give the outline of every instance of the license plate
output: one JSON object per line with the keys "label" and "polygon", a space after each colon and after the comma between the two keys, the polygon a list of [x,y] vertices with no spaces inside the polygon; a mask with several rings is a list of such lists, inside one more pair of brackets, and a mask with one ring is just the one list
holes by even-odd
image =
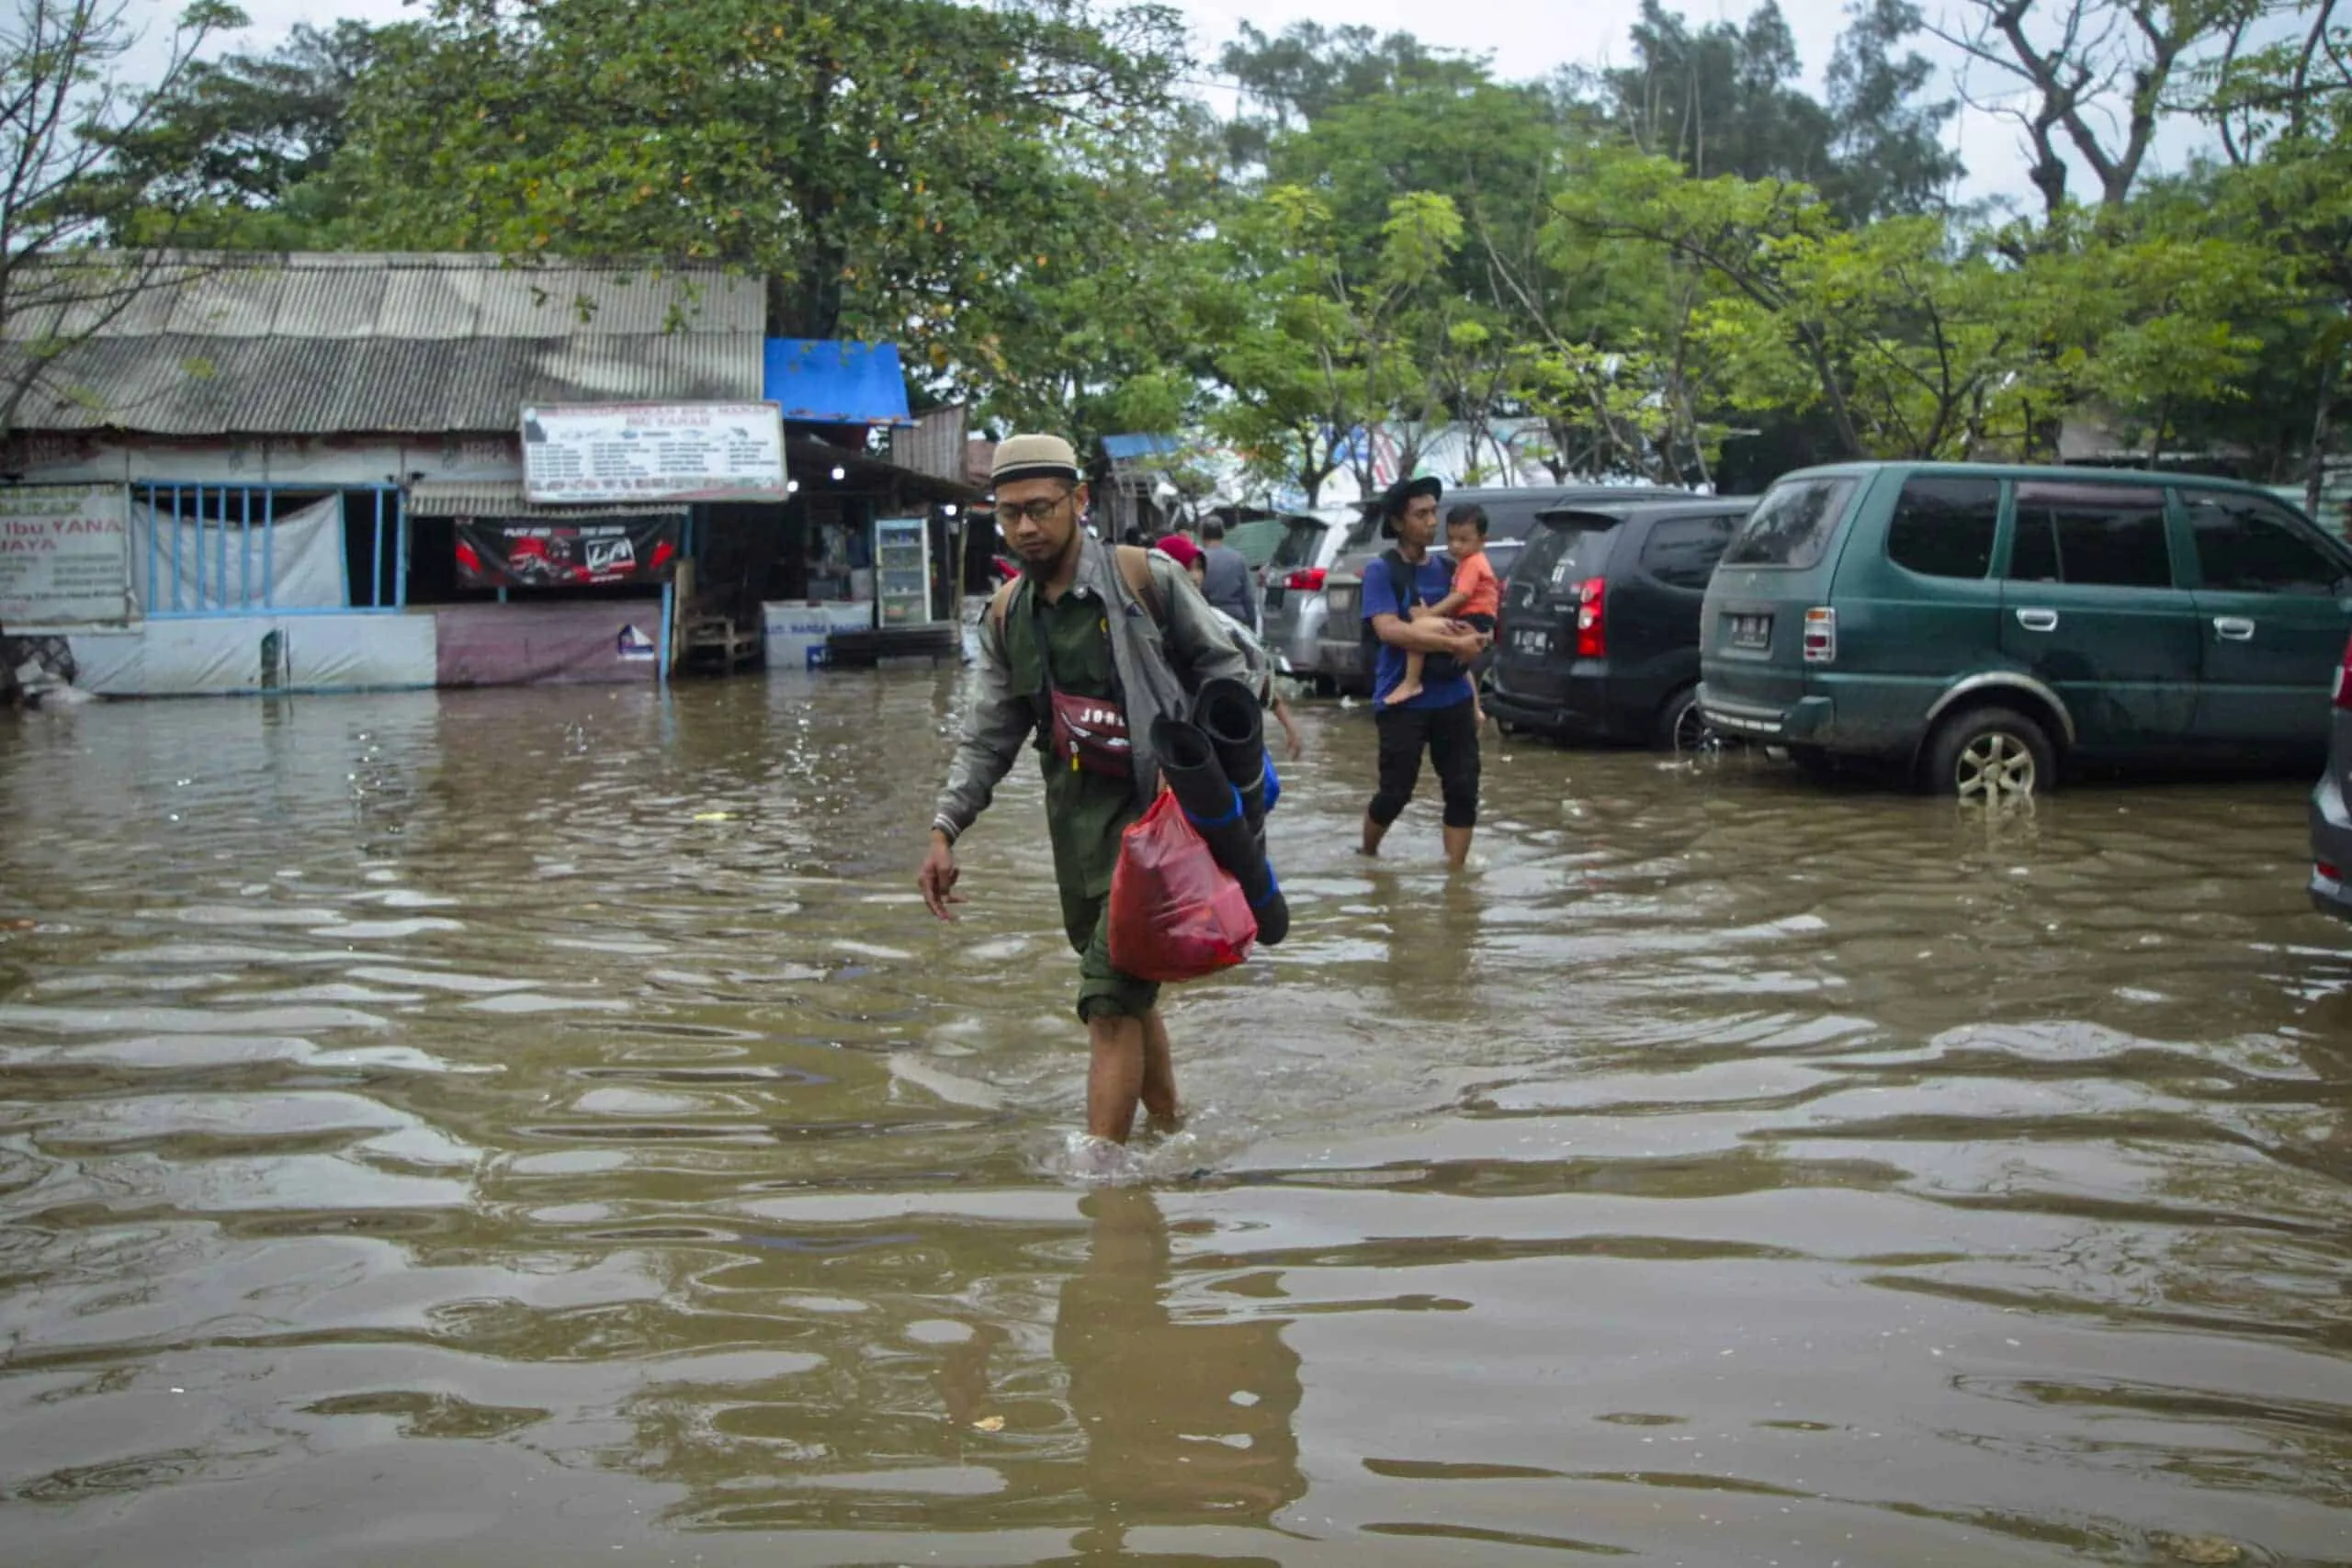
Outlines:
{"label": "license plate", "polygon": [[1548,654],[1552,645],[1551,632],[1542,628],[1523,628],[1510,633],[1510,645],[1515,650],[1525,653]]}
{"label": "license plate", "polygon": [[1770,646],[1772,617],[1769,615],[1745,615],[1736,614],[1725,616],[1728,626],[1728,639],[1731,646],[1736,648],[1763,649]]}
{"label": "license plate", "polygon": [[1327,596],[1329,612],[1335,617],[1341,617],[1352,613],[1357,603],[1357,592],[1351,588],[1329,590]]}
{"label": "license plate", "polygon": [[1277,584],[1266,588],[1264,592],[1263,607],[1269,613],[1279,612],[1283,607],[1286,591],[1284,585]]}

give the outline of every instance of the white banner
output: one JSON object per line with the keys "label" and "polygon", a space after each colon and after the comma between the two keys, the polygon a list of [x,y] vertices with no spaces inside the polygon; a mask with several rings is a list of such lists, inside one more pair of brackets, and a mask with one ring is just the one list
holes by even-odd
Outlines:
{"label": "white banner", "polygon": [[114,484],[0,487],[0,626],[11,632],[43,626],[126,625],[131,616],[128,486]]}
{"label": "white banner", "polygon": [[611,503],[636,501],[784,501],[786,495],[783,425],[778,403],[755,402],[535,406],[523,409],[522,434],[526,499],[541,503]]}
{"label": "white banner", "polygon": [[[347,606],[342,498],[333,495],[293,512],[279,513],[266,525],[257,511],[248,529],[242,515],[229,520],[159,518],[142,502],[133,510],[131,564],[139,601],[150,614],[262,610],[266,608],[342,608]],[[151,592],[147,579],[151,562],[158,580]],[[386,528],[393,526],[388,505]]]}

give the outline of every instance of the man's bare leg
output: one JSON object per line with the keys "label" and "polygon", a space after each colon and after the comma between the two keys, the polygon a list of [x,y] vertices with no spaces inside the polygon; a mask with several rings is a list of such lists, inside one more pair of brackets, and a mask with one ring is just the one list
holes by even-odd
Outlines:
{"label": "man's bare leg", "polygon": [[1364,856],[1376,857],[1388,829],[1367,814],[1363,821],[1360,852]]}
{"label": "man's bare leg", "polygon": [[1091,1052],[1088,1087],[1088,1130],[1091,1135],[1124,1145],[1129,1137],[1145,1079],[1146,1026],[1144,1019],[1117,1016],[1098,1016],[1089,1021]]}
{"label": "man's bare leg", "polygon": [[1475,829],[1446,827],[1442,829],[1442,839],[1445,853],[1452,867],[1458,870],[1464,865],[1470,853]]}
{"label": "man's bare leg", "polygon": [[1143,1073],[1139,1097],[1152,1131],[1165,1134],[1181,1130],[1182,1117],[1172,1064],[1170,1036],[1162,1013],[1156,1008],[1144,1018]]}

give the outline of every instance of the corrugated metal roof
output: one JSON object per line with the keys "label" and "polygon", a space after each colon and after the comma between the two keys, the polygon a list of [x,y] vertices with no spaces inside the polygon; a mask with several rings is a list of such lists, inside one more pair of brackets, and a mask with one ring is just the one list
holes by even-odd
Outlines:
{"label": "corrugated metal roof", "polygon": [[567,520],[687,515],[691,508],[683,503],[648,502],[621,505],[551,505],[527,501],[522,481],[474,480],[428,480],[416,483],[409,491],[407,509],[412,517],[441,517]]}
{"label": "corrugated metal roof", "polygon": [[[0,376],[14,376],[33,355],[29,343],[59,331],[84,337],[48,367],[17,413],[17,427],[31,430],[119,429],[168,435],[476,433],[513,429],[525,401],[757,400],[763,393],[763,292],[757,280],[727,276],[721,270],[563,264],[507,266],[491,255],[298,254],[258,258],[187,258],[119,310],[48,308],[12,312],[0,324]],[[55,269],[19,268],[24,293],[60,294]]]}

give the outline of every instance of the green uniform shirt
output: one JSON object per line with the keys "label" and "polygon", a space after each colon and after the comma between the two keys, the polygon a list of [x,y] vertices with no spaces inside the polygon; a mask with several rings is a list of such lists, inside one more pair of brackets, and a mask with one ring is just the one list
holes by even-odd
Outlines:
{"label": "green uniform shirt", "polygon": [[[1042,753],[1048,821],[1058,881],[1070,890],[1093,898],[1107,896],[1124,828],[1135,818],[1132,782],[1071,767],[1048,750]],[[1090,591],[1074,587],[1050,605],[1033,590],[1022,596],[1021,619],[1033,621],[1050,663],[1053,688],[1069,694],[1113,700],[1116,694],[1113,660],[1102,604]],[[1007,637],[1016,689],[1036,694],[1041,717],[1046,712],[1038,636]]]}
{"label": "green uniform shirt", "polygon": [[[1042,752],[1048,826],[1067,934],[1081,958],[1080,1017],[1099,1010],[1138,1017],[1156,1004],[1157,987],[1115,972],[1108,963],[1107,901],[1124,830],[1137,816],[1132,782],[1075,768],[1046,748]],[[1117,693],[1104,605],[1091,591],[1075,585],[1051,604],[1032,585],[1017,592],[1008,609],[1005,646],[1014,692],[1029,694],[1046,717],[1045,661],[1049,660],[1053,688],[1072,695],[1113,700]]]}

